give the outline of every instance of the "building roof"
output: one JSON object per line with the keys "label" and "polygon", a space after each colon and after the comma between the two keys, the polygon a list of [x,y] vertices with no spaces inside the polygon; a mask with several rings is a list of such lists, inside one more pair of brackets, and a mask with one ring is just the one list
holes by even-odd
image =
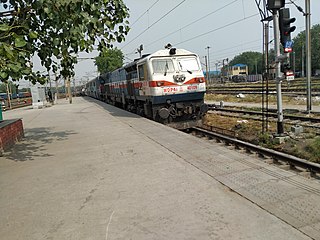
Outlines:
{"label": "building roof", "polygon": [[240,67],[244,67],[248,65],[244,64],[234,64],[236,65],[232,65],[235,66]]}

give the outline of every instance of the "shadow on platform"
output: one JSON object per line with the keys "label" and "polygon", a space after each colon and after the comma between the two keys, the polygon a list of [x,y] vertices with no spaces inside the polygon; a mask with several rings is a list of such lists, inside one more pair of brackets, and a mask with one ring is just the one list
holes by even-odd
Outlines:
{"label": "shadow on platform", "polygon": [[93,98],[89,97],[84,97],[84,98],[86,101],[94,103],[98,105],[109,112],[112,116],[119,117],[139,118],[143,118],[142,117],[136,114],[117,107]]}
{"label": "shadow on platform", "polygon": [[10,160],[17,161],[27,161],[34,160],[35,157],[49,157],[53,155],[48,154],[46,150],[46,145],[50,144],[57,141],[64,141],[68,140],[69,136],[77,133],[73,131],[63,131],[57,132],[53,131],[49,128],[34,128],[25,131],[25,137],[21,141],[16,143],[12,148],[3,153],[3,157],[4,157]]}

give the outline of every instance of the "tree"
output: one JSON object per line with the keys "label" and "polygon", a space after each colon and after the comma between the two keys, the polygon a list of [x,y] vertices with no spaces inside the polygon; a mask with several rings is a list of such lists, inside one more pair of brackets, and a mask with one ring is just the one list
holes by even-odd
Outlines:
{"label": "tree", "polygon": [[232,66],[236,64],[244,64],[248,66],[249,75],[250,74],[262,73],[263,65],[263,57],[262,53],[258,52],[248,51],[249,52],[244,52],[236,56],[230,61],[229,66]]}
{"label": "tree", "polygon": [[0,84],[0,93],[6,93],[7,91],[7,84],[8,84],[8,88],[9,88],[11,93],[17,93],[17,87],[19,86],[14,83],[10,81],[6,82],[8,83],[5,83]]}
{"label": "tree", "polygon": [[98,70],[100,73],[101,74],[108,72],[113,71],[118,68],[120,68],[123,64],[123,54],[121,50],[116,48],[114,49],[104,49],[104,50],[100,52],[99,56],[95,58],[95,65],[97,66]]}
{"label": "tree", "polygon": [[44,75],[38,72],[33,71],[31,58],[36,54],[40,57],[41,63],[49,71],[58,72],[58,64],[61,68],[60,73],[64,78],[68,78],[74,75],[74,66],[77,60],[75,55],[80,51],[84,51],[88,52],[92,51],[94,45],[98,45],[98,50],[111,47],[113,42],[122,42],[129,30],[128,22],[124,20],[128,17],[128,10],[122,0],[0,0],[0,5],[6,10],[0,13],[0,81],[6,81],[10,78],[14,81],[23,78],[34,83],[37,82],[43,83],[47,80]]}
{"label": "tree", "polygon": [[[320,48],[320,24],[317,24],[312,27],[311,32],[311,68],[313,73],[316,69],[320,69],[320,54],[319,56]],[[305,46],[306,38],[305,31],[302,31],[293,39],[294,43],[293,49],[295,53],[295,65],[296,71],[302,71],[301,67],[302,65],[302,51],[304,48],[304,57],[305,55]],[[305,57],[304,60],[305,62]]]}

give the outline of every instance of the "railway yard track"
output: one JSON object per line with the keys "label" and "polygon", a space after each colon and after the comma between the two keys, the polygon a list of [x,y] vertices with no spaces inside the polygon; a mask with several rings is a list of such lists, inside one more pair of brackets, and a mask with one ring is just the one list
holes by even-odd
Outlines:
{"label": "railway yard track", "polygon": [[[266,90],[264,89],[259,88],[255,89],[246,88],[246,89],[237,88],[235,89],[208,89],[207,92],[209,94],[224,94],[222,95],[238,94],[242,93],[243,94],[259,94],[266,93]],[[283,87],[282,92],[284,95],[297,96],[303,96],[306,94],[306,90],[301,88],[302,89],[294,89],[288,88],[284,88]],[[312,96],[319,96],[320,92],[320,88],[318,88],[312,90]],[[276,90],[274,87],[273,89],[269,89],[268,92],[269,95],[274,95],[276,94]]]}
{"label": "railway yard track", "polygon": [[[251,82],[231,83],[227,83],[221,84],[223,83],[208,84],[207,94],[220,94],[229,95],[242,93],[243,94],[258,94],[267,93],[270,95],[276,95],[276,82],[273,80],[269,80],[268,86],[266,83],[262,84],[261,82]],[[302,79],[296,79],[298,80],[293,80],[289,82],[287,81],[283,81],[282,88],[281,90],[284,95],[297,96],[302,96],[306,94],[306,82]],[[320,90],[320,79],[314,78],[311,91],[312,96],[319,96]]]}
{"label": "railway yard track", "polygon": [[[264,117],[264,119],[266,119],[271,122],[271,121],[276,122],[277,120],[277,115],[276,110],[269,110],[266,112],[258,111],[244,110],[229,108],[218,108],[214,105],[210,104],[212,105],[209,105],[209,110],[223,116],[235,117],[245,119],[252,119],[258,121],[262,121]],[[304,127],[307,127],[319,130],[320,132],[320,117],[300,116],[301,115],[288,114],[284,114],[284,121],[286,124],[293,125],[300,125]]]}

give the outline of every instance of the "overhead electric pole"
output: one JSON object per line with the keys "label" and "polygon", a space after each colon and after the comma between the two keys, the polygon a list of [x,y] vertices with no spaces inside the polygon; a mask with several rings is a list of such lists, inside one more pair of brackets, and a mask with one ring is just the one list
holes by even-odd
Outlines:
{"label": "overhead electric pole", "polygon": [[307,111],[309,114],[312,108],[311,85],[311,45],[310,26],[310,0],[306,0],[305,2],[306,14],[305,12],[306,22],[306,68],[307,88]]}
{"label": "overhead electric pole", "polygon": [[208,69],[208,83],[210,80],[210,63],[209,52],[210,46],[208,46],[206,47],[208,56],[207,55]]}
{"label": "overhead electric pole", "polygon": [[207,84],[209,84],[209,80],[208,67],[207,56],[205,56],[205,60],[206,74]]}

